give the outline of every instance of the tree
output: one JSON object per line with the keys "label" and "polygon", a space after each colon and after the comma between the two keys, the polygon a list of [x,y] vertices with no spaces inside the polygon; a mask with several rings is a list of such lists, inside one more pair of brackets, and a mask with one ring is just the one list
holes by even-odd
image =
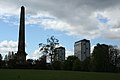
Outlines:
{"label": "tree", "polygon": [[118,47],[116,46],[114,46],[110,45],[109,48],[109,57],[110,65],[109,70],[112,71],[116,72],[118,67],[120,67],[120,66],[118,66],[120,63],[120,58],[119,60],[120,56],[120,51]]}
{"label": "tree", "polygon": [[71,65],[71,63],[67,60],[65,60],[63,64],[63,70],[72,70]]}
{"label": "tree", "polygon": [[[68,56],[67,60],[64,61],[63,69],[64,68],[66,70],[75,70],[76,66],[78,62],[76,60],[79,58],[75,56]],[[75,63],[74,64],[74,62],[75,62]],[[73,68],[73,66],[74,66],[74,67]]]}
{"label": "tree", "polygon": [[109,63],[109,46],[105,44],[97,44],[97,46],[95,46],[92,54],[92,60],[93,58],[92,62],[93,60],[94,71],[108,71]]}
{"label": "tree", "polygon": [[16,57],[13,51],[10,52],[9,51],[7,55],[5,55],[4,60],[4,65],[5,67],[14,68],[16,65]]}
{"label": "tree", "polygon": [[96,71],[100,71],[111,72],[115,72],[119,69],[117,68],[120,67],[120,66],[118,66],[120,61],[119,56],[120,58],[120,51],[118,47],[116,46],[109,45],[103,44],[97,44],[97,46],[95,46],[92,54],[92,60],[91,61],[93,62],[91,62],[93,66],[92,67],[93,70]]}
{"label": "tree", "polygon": [[57,70],[61,70],[62,68],[62,62],[58,61],[54,61],[52,65],[53,65],[53,69]]}
{"label": "tree", "polygon": [[0,61],[2,61],[2,55],[0,53]]}
{"label": "tree", "polygon": [[51,62],[51,63],[54,62],[54,55],[55,57],[54,51],[57,45],[58,47],[59,43],[59,40],[57,39],[53,36],[51,36],[51,37],[47,39],[47,44],[40,43],[39,45],[40,49],[40,53],[41,52],[44,54],[42,55],[50,56]]}
{"label": "tree", "polygon": [[8,61],[8,55],[5,55],[4,60],[4,66],[7,67],[8,67],[8,63],[9,59]]}
{"label": "tree", "polygon": [[73,64],[72,69],[72,70],[76,71],[80,71],[81,69],[81,63],[79,59],[76,59]]}
{"label": "tree", "polygon": [[90,63],[90,57],[88,57],[83,61],[81,63],[81,70],[84,71],[90,71],[91,66]]}
{"label": "tree", "polygon": [[34,63],[34,60],[32,59],[27,59],[27,64],[30,68]]}
{"label": "tree", "polygon": [[0,68],[2,65],[2,55],[0,53]]}
{"label": "tree", "polygon": [[8,55],[5,55],[4,60],[4,61],[8,61]]}

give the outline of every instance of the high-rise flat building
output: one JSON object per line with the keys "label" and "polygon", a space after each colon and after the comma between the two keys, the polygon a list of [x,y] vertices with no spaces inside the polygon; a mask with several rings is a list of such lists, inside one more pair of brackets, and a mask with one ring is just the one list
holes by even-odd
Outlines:
{"label": "high-rise flat building", "polygon": [[57,47],[59,48],[55,48],[54,55],[54,61],[64,61],[65,59],[65,48],[63,47]]}
{"label": "high-rise flat building", "polygon": [[75,41],[74,48],[74,55],[79,58],[80,61],[84,61],[87,57],[90,57],[90,40],[89,40],[84,39],[76,42]]}

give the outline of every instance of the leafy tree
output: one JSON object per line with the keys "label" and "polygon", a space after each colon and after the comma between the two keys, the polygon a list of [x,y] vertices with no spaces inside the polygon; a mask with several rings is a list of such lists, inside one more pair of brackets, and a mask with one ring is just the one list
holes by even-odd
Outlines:
{"label": "leafy tree", "polygon": [[0,53],[0,68],[2,65],[2,55]]}
{"label": "leafy tree", "polygon": [[[76,60],[79,58],[75,56],[68,56],[67,60],[64,61],[64,65],[63,65],[65,70],[72,70],[75,69],[77,64],[76,64],[76,62],[78,63]],[[74,67],[73,67],[74,64]],[[74,63],[75,62],[75,63]]]}
{"label": "leafy tree", "polygon": [[13,51],[12,52],[8,52],[8,55],[5,55],[4,60],[4,65],[5,67],[14,68],[16,65],[16,57]]}
{"label": "leafy tree", "polygon": [[109,71],[107,70],[109,66],[109,46],[105,44],[97,44],[97,46],[95,46],[92,54],[92,60],[93,58],[92,62],[93,60],[94,71]]}
{"label": "leafy tree", "polygon": [[32,59],[27,59],[27,64],[30,68],[34,63],[34,60]]}
{"label": "leafy tree", "polygon": [[57,70],[61,70],[62,68],[62,62],[58,61],[54,61],[52,65],[53,65],[53,69]]}
{"label": "leafy tree", "polygon": [[51,60],[51,63],[54,62],[54,58],[55,54],[54,56],[54,51],[57,45],[59,45],[59,40],[57,39],[53,36],[51,36],[51,37],[47,39],[47,44],[40,43],[39,45],[40,49],[40,51],[44,54],[42,55],[50,56]]}
{"label": "leafy tree", "polygon": [[109,48],[109,62],[110,60],[109,70],[113,72],[113,71],[116,72],[118,67],[120,67],[120,66],[118,66],[120,63],[120,58],[119,60],[120,56],[120,51],[117,46],[114,46],[110,45]]}
{"label": "leafy tree", "polygon": [[0,53],[0,61],[2,61],[2,55]]}
{"label": "leafy tree", "polygon": [[42,69],[46,69],[46,55],[44,55],[39,58],[40,64]]}
{"label": "leafy tree", "polygon": [[92,54],[92,58],[91,62],[92,60],[91,64],[92,62],[92,67],[93,71],[102,71],[109,72],[107,71],[114,72],[118,71],[118,66],[120,61],[119,56],[120,58],[120,51],[117,46],[108,45],[104,44],[97,44],[97,46],[95,46]]}
{"label": "leafy tree", "polygon": [[90,57],[88,57],[83,61],[81,63],[81,70],[84,71],[90,71],[91,66],[90,63]]}
{"label": "leafy tree", "polygon": [[81,70],[81,63],[79,59],[76,59],[73,64],[72,69],[72,70],[79,71]]}
{"label": "leafy tree", "polygon": [[67,60],[65,60],[63,64],[63,69],[66,70],[71,70],[72,69],[71,66],[70,62]]}
{"label": "leafy tree", "polygon": [[8,55],[5,55],[4,60],[4,61],[8,61]]}

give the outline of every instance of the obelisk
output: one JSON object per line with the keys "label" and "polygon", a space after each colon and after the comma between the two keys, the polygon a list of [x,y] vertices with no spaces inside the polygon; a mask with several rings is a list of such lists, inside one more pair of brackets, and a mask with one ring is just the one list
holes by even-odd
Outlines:
{"label": "obelisk", "polygon": [[19,33],[19,37],[18,46],[18,50],[16,55],[17,57],[17,63],[20,64],[25,64],[26,60],[26,55],[27,55],[25,51],[25,10],[24,6],[21,7],[20,20]]}

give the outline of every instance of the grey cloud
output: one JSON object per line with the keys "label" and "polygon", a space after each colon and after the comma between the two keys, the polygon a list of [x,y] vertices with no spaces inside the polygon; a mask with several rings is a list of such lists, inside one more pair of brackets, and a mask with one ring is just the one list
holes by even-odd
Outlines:
{"label": "grey cloud", "polygon": [[[70,25],[73,29],[74,30],[67,30],[69,28],[66,28],[66,30],[60,30],[61,31],[67,31],[68,34],[71,33],[79,34],[80,36],[84,35],[85,36],[95,36],[102,35],[102,31],[99,28],[101,23],[98,21],[97,20],[95,15],[93,14],[98,11],[103,12],[107,10],[113,10],[120,7],[120,0],[23,0],[5,0],[0,0],[1,5],[0,8],[3,7],[7,6],[6,9],[7,11],[7,7],[11,5],[12,7],[13,5],[15,9],[20,9],[18,8],[22,5],[24,5],[26,6],[27,14],[33,15],[37,15],[39,13],[45,12]],[[109,38],[107,37],[108,35],[110,36],[108,33],[105,33],[105,38]],[[113,27],[117,24],[115,24],[111,26],[113,26]],[[110,17],[111,19],[111,15],[107,17]],[[51,27],[52,29],[55,27]],[[116,38],[120,38],[119,36]],[[60,29],[62,28],[57,28]],[[112,17],[114,17],[113,15]],[[118,23],[117,25],[119,25]],[[112,22],[112,19],[111,20]],[[37,24],[37,21],[36,22]]]}

